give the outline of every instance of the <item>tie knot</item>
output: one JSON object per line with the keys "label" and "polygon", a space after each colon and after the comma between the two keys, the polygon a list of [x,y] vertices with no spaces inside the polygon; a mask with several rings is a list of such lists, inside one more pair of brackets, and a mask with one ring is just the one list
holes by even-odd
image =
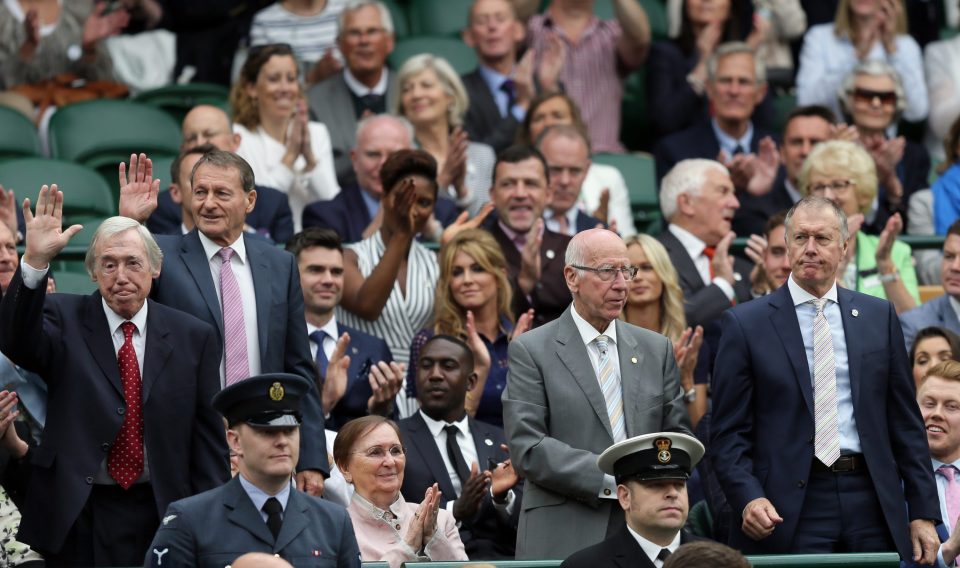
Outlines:
{"label": "tie knot", "polygon": [[707,258],[711,260],[714,258],[716,248],[712,246],[708,246],[704,248],[703,253]]}
{"label": "tie knot", "polygon": [[310,339],[314,341],[316,344],[322,348],[323,341],[324,341],[328,334],[323,330],[316,330],[309,334]]}
{"label": "tie knot", "polygon": [[282,512],[282,507],[278,499],[271,497],[267,499],[262,508],[263,511],[269,515],[277,514]]}
{"label": "tie knot", "polygon": [[235,251],[230,247],[225,247],[220,249],[219,254],[221,258],[223,264],[229,263]]}
{"label": "tie knot", "polygon": [[512,95],[514,91],[515,87],[515,83],[513,79],[507,78],[502,82],[500,86],[500,90],[510,95]]}
{"label": "tie knot", "polygon": [[937,472],[944,476],[946,479],[951,481],[955,479],[956,470],[954,466],[949,464],[945,464],[940,466],[937,470]]}
{"label": "tie knot", "polygon": [[825,307],[828,300],[825,298],[819,298],[808,301],[816,308],[818,314],[823,313]]}
{"label": "tie knot", "polygon": [[128,340],[132,338],[133,334],[137,329],[136,324],[130,321],[126,321],[121,324],[121,328],[124,334],[125,339]]}
{"label": "tie knot", "polygon": [[657,558],[662,561],[664,561],[671,555],[671,551],[667,548],[663,548],[658,554]]}
{"label": "tie knot", "polygon": [[444,430],[448,436],[456,436],[460,431],[457,425],[450,424],[443,427],[443,431]]}
{"label": "tie knot", "polygon": [[594,340],[600,353],[605,356],[609,347],[610,337],[604,335],[600,335]]}

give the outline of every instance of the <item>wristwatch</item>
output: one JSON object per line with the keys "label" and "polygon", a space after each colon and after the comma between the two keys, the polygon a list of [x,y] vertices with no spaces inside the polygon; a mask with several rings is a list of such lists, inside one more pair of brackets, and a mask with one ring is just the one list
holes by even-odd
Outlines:
{"label": "wristwatch", "polygon": [[683,398],[686,403],[694,402],[696,399],[696,391],[695,387],[691,387],[689,390],[685,391]]}
{"label": "wristwatch", "polygon": [[888,274],[880,274],[878,278],[881,283],[885,283],[894,282],[900,279],[899,271],[895,271]]}

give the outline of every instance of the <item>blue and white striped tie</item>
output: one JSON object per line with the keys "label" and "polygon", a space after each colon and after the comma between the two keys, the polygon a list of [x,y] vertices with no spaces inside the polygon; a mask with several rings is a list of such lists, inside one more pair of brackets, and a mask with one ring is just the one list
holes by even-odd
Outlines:
{"label": "blue and white striped tie", "polygon": [[600,335],[594,341],[600,354],[598,379],[604,397],[612,431],[614,443],[626,440],[625,422],[623,411],[622,389],[620,380],[614,368],[616,362],[612,360],[609,345],[610,338],[605,335]]}
{"label": "blue and white striped tie", "polygon": [[840,456],[840,440],[837,401],[837,393],[835,359],[831,330],[823,312],[827,299],[822,298],[808,301],[814,305],[817,311],[814,321],[813,345],[814,349],[814,402],[815,424],[815,455],[824,465],[831,466]]}

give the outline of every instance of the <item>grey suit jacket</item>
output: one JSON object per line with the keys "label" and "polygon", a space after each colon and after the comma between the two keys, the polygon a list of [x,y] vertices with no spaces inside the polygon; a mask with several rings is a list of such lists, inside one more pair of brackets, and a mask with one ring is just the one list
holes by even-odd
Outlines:
{"label": "grey suit jacket", "polygon": [[916,334],[925,327],[936,326],[944,328],[960,335],[960,320],[949,301],[950,296],[945,294],[904,313],[900,317],[900,322],[904,337],[907,353],[911,350]]}
{"label": "grey suit jacket", "polygon": [[[598,455],[613,444],[613,436],[602,393],[587,351],[574,322],[570,307],[557,319],[522,335],[510,343],[508,381],[503,396],[504,424],[513,463],[526,480],[517,540],[517,559],[543,558],[562,559],[605,538],[612,507],[618,507],[615,497],[600,499],[604,477],[597,464]],[[617,320],[616,327],[627,437],[665,430],[690,432],[689,418],[684,404],[671,342],[663,336]]]}
{"label": "grey suit jacket", "polygon": [[[345,187],[357,183],[350,158],[350,151],[355,146],[357,121],[352,98],[342,72],[311,87],[307,94],[308,105],[313,119],[323,123],[329,131],[334,159],[336,174],[340,187]],[[388,86],[385,94],[388,107],[397,88],[395,75],[391,72],[388,76]]]}

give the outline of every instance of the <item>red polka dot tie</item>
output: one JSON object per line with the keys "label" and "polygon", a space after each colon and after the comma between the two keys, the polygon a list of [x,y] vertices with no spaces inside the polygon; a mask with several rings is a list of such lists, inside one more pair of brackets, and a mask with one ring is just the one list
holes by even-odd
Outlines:
{"label": "red polka dot tie", "polygon": [[108,457],[107,469],[110,476],[124,489],[128,489],[141,475],[144,467],[143,428],[143,421],[141,395],[142,384],[138,362],[132,339],[136,327],[134,323],[127,321],[121,325],[125,340],[118,353],[118,362],[126,407],[122,426]]}

